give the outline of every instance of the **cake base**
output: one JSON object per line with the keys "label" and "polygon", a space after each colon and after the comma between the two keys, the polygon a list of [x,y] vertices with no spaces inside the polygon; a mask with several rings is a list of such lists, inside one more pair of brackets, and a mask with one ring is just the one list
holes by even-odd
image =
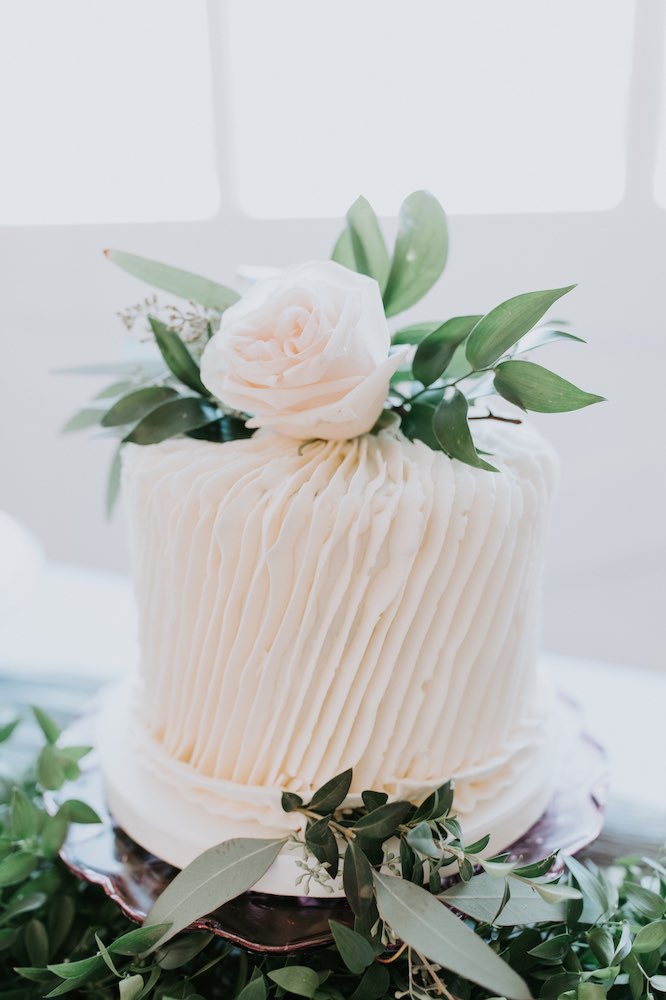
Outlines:
{"label": "cake base", "polygon": [[[47,804],[55,812],[60,799],[77,797],[91,804],[102,818],[101,826],[72,826],[61,852],[61,859],[73,873],[87,882],[99,885],[130,919],[141,922],[177,870],[139,846],[119,828],[108,810],[99,762],[93,753],[85,760],[83,774],[74,782],[70,782],[61,793],[49,794]],[[532,862],[558,849],[572,855],[594,840],[602,828],[607,764],[603,750],[585,732],[582,718],[570,701],[560,698],[560,743],[556,787],[544,815],[511,848],[512,854]],[[329,919],[351,922],[346,900],[272,895],[256,891],[256,887],[217,910],[214,916],[199,919],[193,926],[208,930],[248,950],[270,953],[293,952],[331,943]],[[96,734],[97,716],[94,712],[78,720],[64,735],[66,742],[89,745]]]}
{"label": "cake base", "polygon": [[[94,733],[109,809],[115,820],[136,843],[177,868],[184,868],[197,856],[217,844],[233,838],[279,838],[304,828],[305,820],[299,813],[285,814],[280,807],[280,791],[199,777],[188,765],[155,755],[161,752],[150,741],[137,735],[138,726],[127,706],[137,703],[131,679],[104,691]],[[460,774],[442,774],[442,780],[452,776],[456,788],[455,806],[467,797],[468,807],[457,811],[466,843],[472,843],[488,833],[492,836],[485,855],[495,856],[517,841],[543,814],[552,796],[555,780],[554,767],[563,730],[559,707],[549,696],[543,709],[516,739],[509,752]],[[266,874],[257,883],[254,891],[299,896],[303,853],[297,844],[288,843]],[[332,884],[311,883],[310,896],[326,898],[344,896],[341,874]],[[407,790],[393,797],[419,801],[441,781],[432,781],[412,794]],[[349,796],[349,805],[362,805],[360,797]],[[274,804],[268,810],[264,801],[270,797]]]}

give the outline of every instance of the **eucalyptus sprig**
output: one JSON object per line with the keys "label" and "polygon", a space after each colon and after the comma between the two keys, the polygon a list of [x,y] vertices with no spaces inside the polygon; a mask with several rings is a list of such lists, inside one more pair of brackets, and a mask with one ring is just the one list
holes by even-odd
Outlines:
{"label": "eucalyptus sprig", "polygon": [[[472,939],[484,966],[489,952],[494,958],[491,972],[512,973],[532,996],[564,1000],[653,1000],[666,991],[666,868],[663,860],[626,856],[605,870],[569,857],[558,883],[545,882],[553,857],[531,867],[505,858],[487,859],[483,844],[463,846],[451,810],[449,785],[436,790],[419,806],[387,813],[384,793],[365,792],[362,808],[347,810],[340,796],[350,781],[348,772],[323,786],[306,805],[293,794],[285,797],[285,807],[302,811],[310,830],[325,816],[334,836],[355,860],[346,882],[362,916],[331,922],[331,944],[292,958],[246,953],[205,931],[183,931],[164,941],[170,922],[134,927],[98,887],[83,884],[67,871],[54,852],[72,822],[95,822],[98,818],[86,803],[70,801],[60,808],[61,821],[48,815],[43,793],[74,775],[85,749],[63,746],[58,726],[39,709],[34,714],[44,741],[22,780],[0,784],[0,1000],[29,1000],[67,995],[94,1000],[260,1000],[291,996],[327,1000],[392,1000],[396,998],[482,1000],[497,990],[477,985],[478,968],[472,977],[451,970],[451,956],[457,963]],[[440,843],[474,865],[470,878],[453,880],[435,896],[425,872]],[[374,844],[392,827],[394,836],[380,842],[391,856],[391,839],[408,843],[424,876],[398,877],[394,857],[381,867],[372,861]],[[1,755],[9,761],[19,719],[0,724]],[[203,911],[216,903],[198,891],[189,909]],[[214,852],[211,872],[220,876],[230,855]],[[561,897],[553,903],[542,897],[555,889]],[[444,961],[431,957],[446,942]],[[357,888],[368,885],[369,868],[373,895]],[[156,904],[166,908],[168,889]],[[511,885],[510,897],[504,900],[506,883]],[[448,914],[443,932],[440,913]],[[190,877],[185,869],[180,885]]]}

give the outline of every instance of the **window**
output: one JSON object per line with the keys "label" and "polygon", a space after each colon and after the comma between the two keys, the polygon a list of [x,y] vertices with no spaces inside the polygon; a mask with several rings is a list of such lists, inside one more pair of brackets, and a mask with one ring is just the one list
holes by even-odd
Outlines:
{"label": "window", "polygon": [[339,216],[359,193],[364,193],[381,214],[393,214],[405,193],[419,186],[430,188],[453,214],[580,211],[612,208],[622,198],[624,186],[624,133],[632,50],[634,3],[629,0],[563,0],[550,4],[524,0],[409,0],[281,0],[229,0],[224,31],[230,67],[233,163],[240,206],[249,215],[261,218]]}
{"label": "window", "polygon": [[206,218],[218,211],[219,195],[214,156],[212,97],[207,16],[204,0],[58,0],[5,0],[0,6],[0,127],[2,154],[0,194],[0,225],[180,220]]}

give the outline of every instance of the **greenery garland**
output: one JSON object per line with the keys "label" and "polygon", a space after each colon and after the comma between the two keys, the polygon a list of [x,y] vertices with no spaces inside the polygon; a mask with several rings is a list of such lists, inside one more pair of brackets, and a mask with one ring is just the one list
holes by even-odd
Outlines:
{"label": "greenery garland", "polygon": [[[63,746],[57,725],[43,711],[33,709],[45,743],[19,783],[0,784],[0,1000],[31,1000],[68,994],[98,1000],[265,1000],[269,997],[309,997],[319,1000],[385,1000],[392,998],[481,1000],[493,993],[486,976],[508,983],[508,994],[568,1000],[651,1000],[666,990],[666,868],[661,860],[626,856],[604,870],[567,857],[565,875],[550,881],[553,856],[533,866],[482,857],[486,840],[465,847],[451,807],[451,786],[439,788],[420,806],[388,802],[377,792],[365,792],[363,809],[339,811],[351,779],[349,771],[329,781],[307,805],[295,796],[285,795],[284,808],[305,812],[308,827],[298,843],[308,858],[306,878],[327,879],[340,862],[339,840],[349,843],[342,854],[345,891],[356,917],[354,927],[331,921],[332,945],[289,958],[246,953],[207,932],[184,930],[182,901],[201,874],[201,858],[177,877],[161,897],[143,927],[134,927],[98,888],[77,881],[57,858],[71,823],[96,823],[99,818],[85,802],[64,799],[56,815],[47,814],[42,794],[79,775],[79,763],[89,748]],[[441,873],[455,862],[460,877],[442,892]],[[414,931],[415,897],[427,903],[426,920]],[[433,958],[441,943],[441,913],[447,914],[448,948]],[[17,720],[0,727],[0,742],[10,742]],[[197,915],[210,908],[200,892],[194,902]],[[402,862],[402,877],[397,877],[397,856]],[[159,923],[160,910],[171,918]]]}

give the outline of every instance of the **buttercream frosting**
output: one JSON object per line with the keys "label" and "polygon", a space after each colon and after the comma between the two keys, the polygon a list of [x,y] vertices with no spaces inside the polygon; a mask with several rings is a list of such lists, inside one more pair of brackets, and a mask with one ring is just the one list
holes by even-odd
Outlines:
{"label": "buttercream frosting", "polygon": [[281,811],[280,796],[284,788],[306,797],[323,782],[348,767],[355,768],[350,804],[368,787],[416,801],[445,779],[455,778],[456,806],[466,830],[496,831],[493,848],[499,850],[536,820],[549,795],[548,703],[537,667],[541,563],[557,460],[533,427],[486,422],[476,438],[501,473],[475,470],[391,429],[346,441],[297,442],[263,429],[250,438],[223,444],[185,439],[125,448],[123,483],[139,612],[141,661],[131,698],[134,710],[128,739],[144,785],[162,785],[182,807],[165,837],[165,817],[145,815],[114,775],[114,734],[108,730],[100,746],[112,804],[131,836],[175,865],[182,866],[209,844],[183,833],[194,817],[206,814],[208,835],[219,840],[239,829],[262,836],[293,830],[301,818]]}

